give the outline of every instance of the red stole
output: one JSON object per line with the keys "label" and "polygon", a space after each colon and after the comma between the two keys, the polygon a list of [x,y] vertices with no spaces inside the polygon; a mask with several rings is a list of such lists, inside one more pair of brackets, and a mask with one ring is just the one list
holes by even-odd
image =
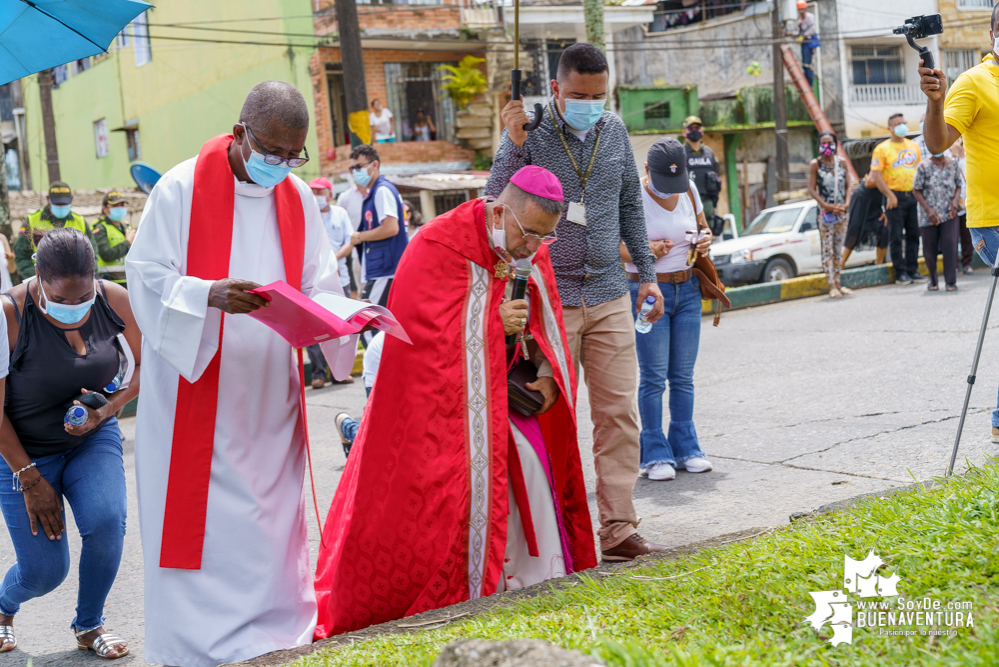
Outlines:
{"label": "red stole", "polygon": [[[219,348],[201,377],[194,384],[180,377],[179,384],[161,544],[160,567],[199,570],[201,566],[218,399],[224,323],[224,313],[219,333]],[[228,278],[232,238],[235,195],[234,174],[228,162],[228,150],[234,135],[222,134],[206,142],[201,149],[195,169],[187,259],[186,275],[212,281]],[[299,193],[291,180],[287,177],[274,190],[286,278],[286,283],[300,290],[304,258],[304,214]]]}

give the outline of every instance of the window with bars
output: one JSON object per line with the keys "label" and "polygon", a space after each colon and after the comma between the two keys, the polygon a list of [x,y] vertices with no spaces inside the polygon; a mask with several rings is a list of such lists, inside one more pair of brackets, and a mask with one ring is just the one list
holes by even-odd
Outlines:
{"label": "window with bars", "polygon": [[901,46],[879,46],[871,45],[869,46],[851,46],[852,84],[857,85],[884,84],[905,84],[905,78]]}
{"label": "window with bars", "polygon": [[417,111],[422,111],[432,120],[436,130],[435,140],[453,141],[454,135],[454,123],[455,111],[454,104],[449,95],[440,90],[441,72],[437,69],[437,65],[454,63],[426,62],[409,62],[405,63],[384,63],[387,99],[385,105],[394,115],[397,141],[408,141],[414,139],[414,129]]}
{"label": "window with bars", "polygon": [[976,50],[972,49],[963,49],[959,50],[943,50],[944,72],[948,81],[948,85],[952,84],[957,77],[963,72],[975,66],[978,61],[978,54]]}

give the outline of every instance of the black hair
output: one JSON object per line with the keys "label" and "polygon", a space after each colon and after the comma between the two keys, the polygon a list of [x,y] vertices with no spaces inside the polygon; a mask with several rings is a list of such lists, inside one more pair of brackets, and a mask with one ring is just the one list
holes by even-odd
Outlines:
{"label": "black hair", "polygon": [[557,69],[557,79],[561,80],[571,72],[576,72],[582,74],[597,74],[609,72],[608,63],[603,53],[596,47],[587,43],[576,43],[566,48],[560,56]]}
{"label": "black hair", "polygon": [[829,137],[836,143],[838,143],[838,140],[834,132],[830,131],[823,131],[818,133],[818,139],[820,144],[822,139],[825,135]]}
{"label": "black hair", "polygon": [[363,156],[368,159],[369,162],[380,161],[377,151],[370,145],[364,144],[360,144],[353,149],[350,154],[350,159],[353,160]]}
{"label": "black hair", "polygon": [[891,115],[890,115],[888,119],[888,123],[891,123],[892,120],[899,117],[904,117],[904,113],[895,113]]}
{"label": "black hair", "polygon": [[999,4],[997,4],[993,7],[991,21],[991,26],[994,32],[996,32],[997,21],[999,21]]}
{"label": "black hair", "polygon": [[76,229],[68,228],[58,228],[46,232],[38,243],[36,253],[36,270],[38,275],[46,281],[68,278],[93,277],[95,270],[95,258],[92,245],[85,235]]}

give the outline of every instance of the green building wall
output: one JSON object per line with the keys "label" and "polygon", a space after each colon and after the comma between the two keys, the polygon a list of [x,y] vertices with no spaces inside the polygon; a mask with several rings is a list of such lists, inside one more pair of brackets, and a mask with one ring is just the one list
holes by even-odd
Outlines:
{"label": "green building wall", "polygon": [[[247,93],[256,84],[266,80],[278,80],[297,86],[313,110],[313,96],[309,66],[312,38],[226,32],[214,29],[251,30],[307,36],[314,33],[311,0],[172,0],[148,11],[152,60],[137,68],[134,58],[134,42],[123,48],[112,44],[109,56],[59,85],[52,94],[61,176],[74,190],[133,186],[125,131],[111,131],[137,121],[141,154],[139,160],[162,172],[197,154],[205,140],[232,129]],[[24,78],[27,134],[33,189],[47,190],[48,181],[37,77]],[[293,172],[307,180],[320,174],[314,118],[306,142],[311,161]],[[108,131],[108,156],[97,158],[94,123],[104,117]],[[190,37],[201,40],[276,42],[279,46],[179,41],[160,37]],[[199,30],[165,27],[177,23],[197,23]],[[230,21],[267,17],[271,20]]]}

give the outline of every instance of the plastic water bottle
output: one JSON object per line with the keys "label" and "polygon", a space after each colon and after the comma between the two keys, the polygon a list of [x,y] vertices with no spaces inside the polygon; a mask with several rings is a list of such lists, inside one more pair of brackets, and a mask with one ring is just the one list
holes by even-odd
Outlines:
{"label": "plastic water bottle", "polygon": [[647,333],[652,330],[653,323],[648,320],[646,316],[654,307],[655,303],[655,297],[649,296],[642,305],[639,315],[636,321],[636,331],[643,334]]}
{"label": "plastic water bottle", "polygon": [[83,406],[77,405],[73,405],[68,409],[64,419],[65,422],[75,426],[79,426],[86,423],[88,418],[88,412]]}
{"label": "plastic water bottle", "polygon": [[120,363],[118,372],[112,381],[104,387],[104,391],[109,394],[117,392],[122,386],[127,371],[128,365],[127,359],[119,352]]}

